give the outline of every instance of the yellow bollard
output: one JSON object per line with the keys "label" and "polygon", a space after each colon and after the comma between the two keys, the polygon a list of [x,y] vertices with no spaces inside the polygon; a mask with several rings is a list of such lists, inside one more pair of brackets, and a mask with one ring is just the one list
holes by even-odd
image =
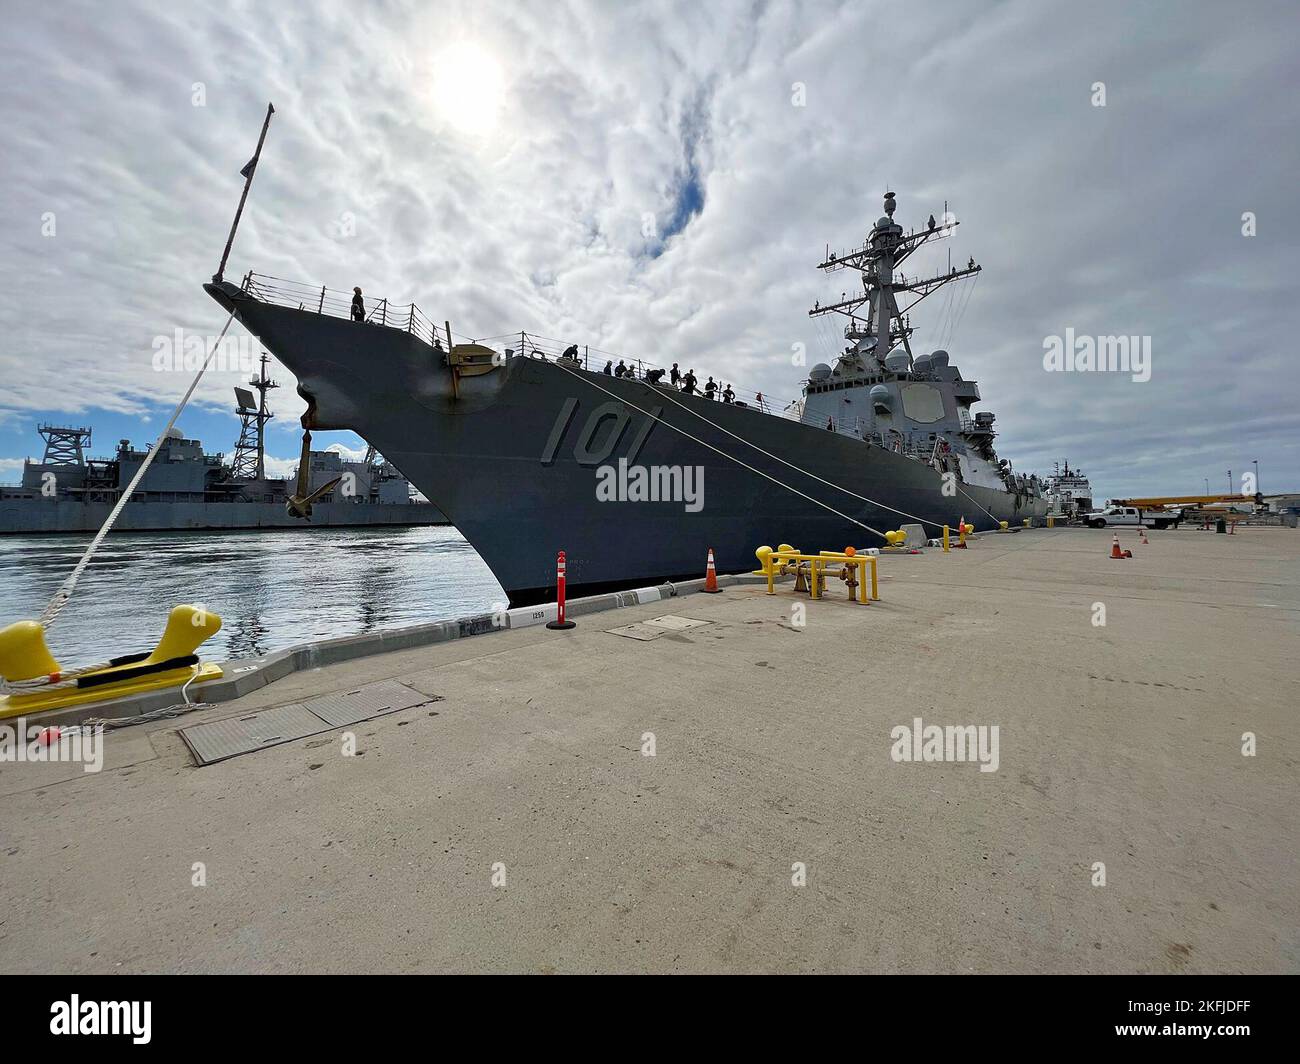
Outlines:
{"label": "yellow bollard", "polygon": [[1054,516],[1047,516],[1047,528],[1051,529],[1054,528]]}
{"label": "yellow bollard", "polygon": [[205,640],[221,629],[222,621],[218,615],[199,606],[184,604],[174,607],[170,612],[163,635],[156,647],[141,664],[152,664],[192,655]]}
{"label": "yellow bollard", "polygon": [[0,677],[10,681],[17,681],[58,674],[62,670],[59,664],[51,655],[45,642],[43,626],[36,621],[25,620],[11,623],[0,632]]}
{"label": "yellow bollard", "polygon": [[[194,605],[179,605],[171,611],[162,636],[152,653],[127,656],[120,664],[78,675],[75,684],[64,687],[40,687],[0,698],[0,719],[21,714],[104,700],[185,683],[221,678],[222,668],[212,663],[167,664],[192,657],[200,645],[221,628],[221,619],[216,613]],[[43,626],[31,620],[14,623],[0,631],[0,676],[13,682],[53,676],[56,684],[62,668],[46,648]]]}
{"label": "yellow bollard", "polygon": [[773,552],[770,546],[760,546],[755,553],[760,562],[761,572],[766,576],[769,594],[775,594],[774,586],[775,566],[772,557]]}
{"label": "yellow bollard", "polygon": [[943,552],[950,552],[949,533],[950,533],[949,526],[945,524],[943,527]]}

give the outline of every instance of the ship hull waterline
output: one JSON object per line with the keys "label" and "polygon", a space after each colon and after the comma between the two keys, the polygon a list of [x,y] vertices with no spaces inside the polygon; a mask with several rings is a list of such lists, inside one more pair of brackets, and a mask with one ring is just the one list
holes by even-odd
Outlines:
{"label": "ship hull waterline", "polygon": [[[488,375],[461,378],[456,396],[441,354],[407,331],[263,303],[228,284],[204,287],[296,376],[314,428],[354,430],[386,456],[457,527],[492,571],[515,607],[554,600],[556,553],[566,551],[568,594],[576,596],[703,577],[710,548],[722,573],[755,569],[755,547],[785,542],[807,551],[884,545],[879,533],[919,519],[930,537],[964,516],[979,532],[1047,514],[1043,499],[960,482],[957,495],[945,494],[943,477],[927,464],[850,437],[757,411],[523,356],[509,359]],[[630,465],[698,470],[699,498],[692,501],[600,501],[597,490],[600,467],[617,467],[621,458]]]}

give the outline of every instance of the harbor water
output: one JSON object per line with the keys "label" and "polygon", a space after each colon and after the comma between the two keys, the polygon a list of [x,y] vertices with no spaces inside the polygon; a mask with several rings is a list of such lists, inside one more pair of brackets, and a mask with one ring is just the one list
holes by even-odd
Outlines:
{"label": "harbor water", "polygon": [[[80,580],[75,595],[55,621],[46,637],[53,655],[63,664],[74,666],[154,647],[171,607],[184,602],[200,603],[223,617],[223,628],[199,651],[205,659],[218,661],[257,655],[301,643],[401,627],[481,611],[505,602],[505,595],[488,568],[453,526],[402,528],[327,528],[262,532],[109,534]],[[93,537],[86,535],[0,537],[0,627],[16,620],[38,617]]]}

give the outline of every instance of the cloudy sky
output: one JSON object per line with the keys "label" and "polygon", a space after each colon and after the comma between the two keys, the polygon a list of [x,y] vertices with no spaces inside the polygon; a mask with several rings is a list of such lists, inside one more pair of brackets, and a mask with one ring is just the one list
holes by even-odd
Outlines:
{"label": "cloudy sky", "polygon": [[[950,244],[955,263],[973,256],[985,267],[961,313],[939,296],[916,310],[916,348],[946,347],[998,416],[999,451],[1024,472],[1067,458],[1090,473],[1097,496],[1215,490],[1258,458],[1264,491],[1300,488],[1297,398],[1296,174],[1300,172],[1300,9],[1294,3],[1118,2],[707,3],[524,2],[5,3],[0,56],[0,153],[6,161],[0,227],[5,297],[0,303],[0,482],[16,481],[40,420],[94,426],[96,453],[110,453],[118,437],[151,441],[189,377],[153,368],[158,343],[179,328],[211,336],[224,318],[198,287],[214,271],[268,99],[278,109],[229,266],[409,302],[473,337],[526,329],[667,364],[675,360],[779,398],[794,398],[805,370],[791,363],[796,344],[821,361],[834,334],[805,313],[850,285],[814,269],[827,247],[859,244],[892,188],[905,228],[948,206],[962,224]],[[1140,384],[1126,374],[1045,372],[1044,339],[1065,333],[1150,336],[1152,379]],[[210,374],[180,426],[228,454],[239,431],[229,398],[240,373]],[[272,452],[286,470],[296,454],[299,401],[290,385],[273,394]],[[947,266],[943,244],[926,264]]]}

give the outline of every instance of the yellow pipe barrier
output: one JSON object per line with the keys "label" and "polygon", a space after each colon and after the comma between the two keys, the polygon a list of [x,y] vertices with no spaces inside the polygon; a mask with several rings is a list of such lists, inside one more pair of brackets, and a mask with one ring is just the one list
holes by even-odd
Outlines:
{"label": "yellow pipe barrier", "polygon": [[[879,599],[877,561],[876,556],[834,551],[821,551],[816,555],[804,554],[783,544],[781,549],[775,551],[764,545],[755,552],[761,564],[760,572],[767,577],[767,594],[775,594],[775,579],[779,573],[783,574],[787,566],[794,564],[797,573],[800,566],[807,563],[809,573],[811,598],[820,599],[825,585],[825,571],[831,564],[843,564],[855,568],[858,578],[858,602],[866,604]],[[870,592],[868,597],[868,570]]]}

